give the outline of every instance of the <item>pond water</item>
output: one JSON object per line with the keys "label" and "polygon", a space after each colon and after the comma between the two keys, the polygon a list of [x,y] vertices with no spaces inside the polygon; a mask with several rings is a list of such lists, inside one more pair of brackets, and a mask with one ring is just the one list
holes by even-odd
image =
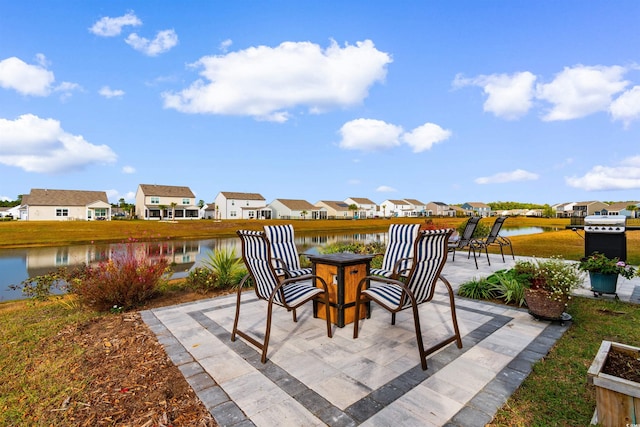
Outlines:
{"label": "pond water", "polygon": [[[64,266],[71,267],[95,263],[108,259],[116,252],[125,250],[124,244],[98,244],[94,245],[82,245],[12,249],[0,249],[0,301],[16,300],[23,297],[21,291],[10,289],[10,285],[16,285],[29,278],[48,273]],[[186,277],[189,271],[202,263],[213,251],[224,248],[233,249],[239,256],[241,251],[239,238],[223,238],[219,239],[188,240],[156,242],[140,242],[134,244],[151,257],[168,257],[174,265],[174,278]],[[300,253],[317,253],[318,247],[331,243],[344,241],[377,242],[386,243],[387,233],[341,233],[337,234],[302,236],[296,236],[296,245]],[[504,237],[525,234],[532,234],[554,230],[541,227],[526,227],[522,228],[504,228],[500,234]]]}

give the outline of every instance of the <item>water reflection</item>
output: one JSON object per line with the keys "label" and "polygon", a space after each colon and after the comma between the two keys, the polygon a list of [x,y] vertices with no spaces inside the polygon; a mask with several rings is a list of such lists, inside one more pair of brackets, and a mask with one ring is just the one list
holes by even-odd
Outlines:
{"label": "water reflection", "polygon": [[[22,298],[22,291],[9,289],[10,284],[17,285],[28,278],[46,274],[62,267],[76,267],[86,264],[92,265],[113,258],[115,254],[130,250],[141,251],[151,258],[168,258],[172,265],[173,277],[178,278],[186,277],[191,269],[200,265],[212,253],[220,249],[234,250],[239,257],[241,251],[240,240],[236,238],[226,238],[222,239],[192,240],[182,240],[158,242],[145,242],[87,245],[0,250],[0,285],[0,301],[12,300]],[[296,244],[300,253],[315,253],[320,246],[341,241],[385,241],[386,233],[346,233],[342,234],[303,236],[296,237]]]}
{"label": "water reflection", "polygon": [[[0,301],[12,300],[22,298],[21,291],[8,289],[10,285],[19,283],[28,278],[48,273],[60,267],[74,267],[86,264],[94,264],[110,259],[116,252],[126,250],[124,243],[114,244],[80,245],[69,246],[19,249],[4,249],[0,251]],[[187,276],[189,271],[203,262],[209,254],[219,249],[234,250],[238,257],[241,253],[240,240],[236,238],[224,238],[222,239],[190,240],[170,240],[162,242],[141,242],[131,243],[151,257],[167,257],[173,263],[174,277],[179,278]],[[342,233],[320,234],[304,236],[296,236],[296,243],[299,253],[316,253],[319,247],[337,242],[354,241],[366,243],[373,242],[386,243],[387,233]],[[504,228],[500,234],[506,237],[515,235],[539,233],[555,230],[551,228],[535,227],[521,227],[519,228]]]}

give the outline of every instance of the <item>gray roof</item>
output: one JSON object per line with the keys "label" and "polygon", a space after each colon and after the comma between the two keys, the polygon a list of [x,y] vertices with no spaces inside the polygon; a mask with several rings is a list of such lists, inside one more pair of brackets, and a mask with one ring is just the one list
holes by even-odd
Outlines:
{"label": "gray roof", "polygon": [[174,197],[184,197],[195,198],[194,194],[189,187],[183,186],[170,186],[166,185],[146,184],[140,184],[139,186],[145,196],[151,196]]}
{"label": "gray roof", "polygon": [[32,189],[29,195],[23,195],[22,202],[23,205],[38,206],[85,206],[95,202],[101,201],[109,204],[107,196],[105,191],[66,190],[38,189]]}
{"label": "gray roof", "polygon": [[368,204],[375,205],[375,203],[369,199],[367,198],[362,198],[350,197],[351,200],[358,204]]}
{"label": "gray roof", "polygon": [[317,203],[322,203],[336,211],[348,211],[350,206],[346,203],[342,201],[330,201],[322,200]]}
{"label": "gray roof", "polygon": [[309,211],[310,210],[317,210],[318,208],[305,200],[287,199],[275,199],[291,210],[298,210],[300,211],[305,210]]}

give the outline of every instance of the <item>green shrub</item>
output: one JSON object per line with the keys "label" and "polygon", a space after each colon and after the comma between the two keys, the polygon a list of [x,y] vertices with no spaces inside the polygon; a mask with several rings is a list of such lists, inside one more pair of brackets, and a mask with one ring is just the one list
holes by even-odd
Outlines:
{"label": "green shrub", "polygon": [[501,299],[507,304],[511,304],[512,303],[522,307],[525,304],[524,295],[524,290],[525,288],[522,282],[518,280],[513,270],[502,270],[494,273],[486,279],[491,285],[491,289],[496,298]]}
{"label": "green shrub", "polygon": [[[371,242],[366,244],[359,242],[337,242],[325,245],[318,249],[321,254],[341,253],[346,252],[360,254],[384,254],[386,246],[383,242]],[[370,267],[373,268],[381,268],[383,256],[376,256],[371,260]]]}
{"label": "green shrub", "polygon": [[226,249],[218,249],[213,252],[209,252],[207,258],[203,263],[204,267],[209,270],[216,277],[215,288],[230,288],[236,286],[246,273],[246,270],[241,259],[236,256],[235,249]]}
{"label": "green shrub", "polygon": [[458,290],[458,294],[463,297],[475,299],[491,299],[495,298],[495,296],[492,283],[491,283],[485,279],[475,279],[475,278],[471,280],[460,285]]}
{"label": "green shrub", "polygon": [[216,287],[217,277],[209,268],[201,267],[196,267],[190,271],[185,281],[187,286],[193,290],[196,291],[206,292]]}

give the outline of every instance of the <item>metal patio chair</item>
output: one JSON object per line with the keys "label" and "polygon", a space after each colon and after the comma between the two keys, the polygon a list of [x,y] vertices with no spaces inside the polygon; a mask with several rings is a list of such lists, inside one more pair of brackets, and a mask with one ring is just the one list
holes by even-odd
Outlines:
{"label": "metal patio chair", "polygon": [[486,239],[473,239],[471,243],[473,246],[481,252],[484,249],[490,266],[488,251],[488,246],[499,246],[503,262],[505,262],[503,247],[509,247],[513,259],[515,260],[515,258],[511,241],[507,238],[499,235],[501,229],[504,222],[507,218],[503,216],[496,218],[496,219]]}
{"label": "metal patio chair", "polygon": [[[396,313],[405,309],[411,308],[413,313],[417,343],[419,351],[422,369],[427,370],[426,356],[455,341],[458,348],[462,348],[462,343],[456,316],[454,294],[451,284],[440,274],[447,260],[447,242],[453,230],[448,229],[421,231],[415,243],[411,269],[404,282],[398,280],[376,276],[368,276],[360,281],[356,293],[356,298],[354,332],[354,339],[358,338],[359,316],[360,305],[373,301],[392,314],[394,321]],[[418,306],[433,299],[436,284],[439,279],[444,284],[448,292],[454,333],[427,349],[424,348]],[[367,289],[366,283],[370,285]]]}
{"label": "metal patio chair", "polygon": [[371,268],[369,274],[396,279],[408,273],[413,255],[414,244],[419,232],[420,224],[391,224],[388,233],[388,243],[383,258],[381,268]]}
{"label": "metal patio chair", "polygon": [[291,224],[286,225],[264,226],[264,230],[266,237],[269,241],[274,267],[279,276],[283,276],[286,278],[292,278],[310,274],[312,273],[312,268],[302,268],[300,262],[300,257],[297,251],[294,240],[294,230]]}
{"label": "metal patio chair", "polygon": [[457,240],[448,243],[448,252],[452,253],[452,261],[455,261],[455,255],[457,251],[467,249],[469,259],[471,252],[473,252],[474,259],[477,270],[478,266],[476,254],[476,248],[474,244],[472,244],[473,240],[473,235],[481,218],[477,216],[474,216],[469,218],[462,233]]}
{"label": "metal patio chair", "polygon": [[[262,351],[261,362],[265,364],[270,335],[273,305],[278,305],[293,313],[293,322],[297,322],[296,309],[305,303],[317,299],[325,305],[327,330],[328,337],[332,337],[329,305],[329,294],[326,282],[320,277],[311,275],[301,276],[280,281],[272,263],[269,244],[263,232],[257,231],[240,230],[236,232],[241,239],[243,260],[248,270],[248,274],[244,277],[238,287],[235,318],[230,341],[236,341],[236,334],[248,341]],[[250,277],[253,282],[256,295],[259,299],[267,301],[266,326],[263,343],[237,328],[240,315],[242,288],[245,283]],[[322,288],[316,287],[315,283],[321,284]]]}

